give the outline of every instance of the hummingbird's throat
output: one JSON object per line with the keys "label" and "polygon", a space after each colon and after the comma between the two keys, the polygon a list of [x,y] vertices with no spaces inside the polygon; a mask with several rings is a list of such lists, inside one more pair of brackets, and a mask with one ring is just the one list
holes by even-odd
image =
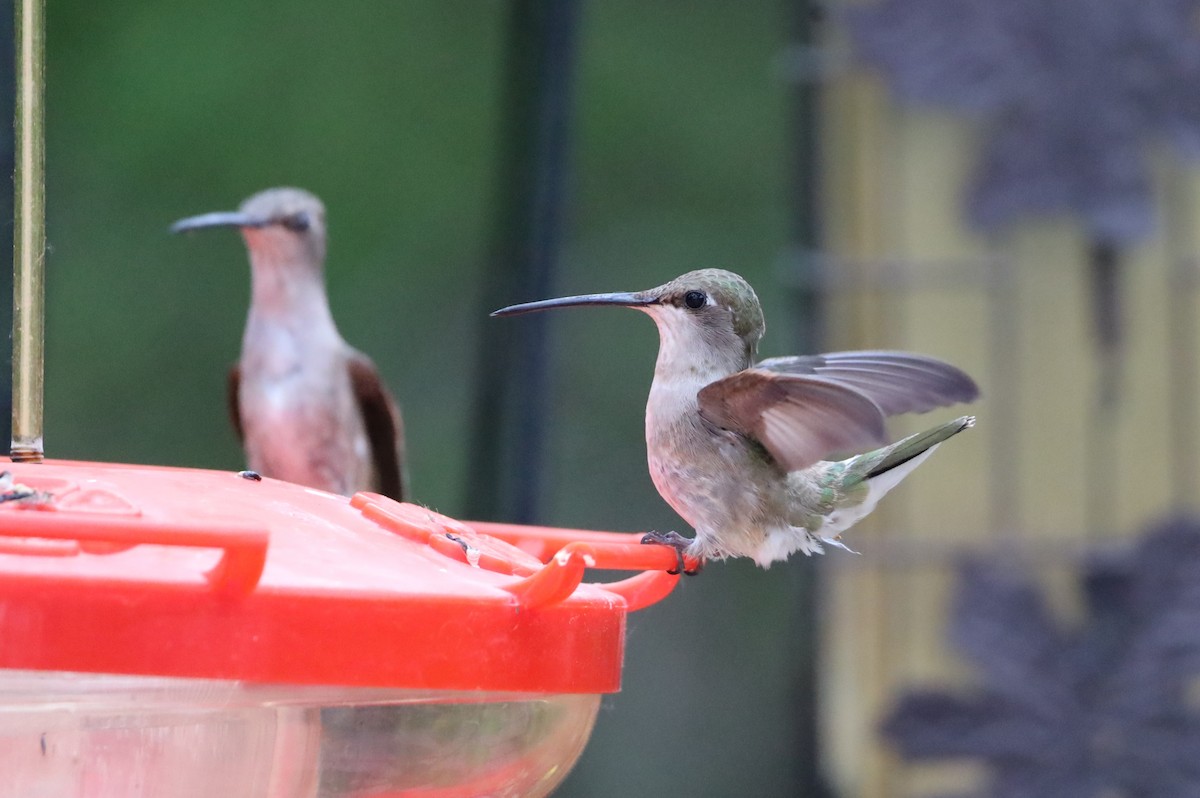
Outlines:
{"label": "hummingbird's throat", "polygon": [[251,314],[275,324],[301,329],[308,328],[334,328],[321,270],[306,263],[281,261],[254,251],[252,255],[251,294]]}
{"label": "hummingbird's throat", "polygon": [[730,331],[725,331],[708,326],[687,315],[686,311],[676,307],[659,305],[646,307],[646,312],[654,319],[660,335],[660,343],[655,372],[655,380],[675,380],[682,379],[704,385],[735,373],[749,366],[750,362],[743,342]]}

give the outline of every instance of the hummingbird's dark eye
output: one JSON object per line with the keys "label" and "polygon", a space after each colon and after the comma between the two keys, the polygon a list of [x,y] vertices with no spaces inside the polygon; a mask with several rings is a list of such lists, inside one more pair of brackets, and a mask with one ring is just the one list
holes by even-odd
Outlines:
{"label": "hummingbird's dark eye", "polygon": [[294,232],[306,232],[310,227],[310,220],[308,214],[304,212],[300,212],[285,217],[280,221],[284,227]]}
{"label": "hummingbird's dark eye", "polygon": [[707,295],[701,291],[694,290],[687,292],[684,296],[684,302],[688,308],[694,309],[698,309],[704,306],[707,302]]}

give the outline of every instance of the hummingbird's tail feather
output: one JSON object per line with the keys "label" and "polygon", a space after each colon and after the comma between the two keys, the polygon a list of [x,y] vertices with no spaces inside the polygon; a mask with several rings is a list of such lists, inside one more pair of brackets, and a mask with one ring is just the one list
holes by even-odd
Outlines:
{"label": "hummingbird's tail feather", "polygon": [[819,527],[820,541],[841,546],[839,535],[873,511],[878,501],[915,469],[945,440],[975,424],[975,417],[965,416],[955,420],[907,437],[891,445],[829,465],[833,482],[830,486],[838,498]]}
{"label": "hummingbird's tail feather", "polygon": [[862,456],[864,464],[868,466],[864,478],[870,480],[888,472],[905,464],[961,431],[975,425],[975,416],[964,416],[955,420],[907,437],[893,444]]}

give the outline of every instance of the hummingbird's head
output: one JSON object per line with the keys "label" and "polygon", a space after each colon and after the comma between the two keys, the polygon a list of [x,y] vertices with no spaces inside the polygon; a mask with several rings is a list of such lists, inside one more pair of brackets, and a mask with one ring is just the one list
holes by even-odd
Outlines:
{"label": "hummingbird's head", "polygon": [[276,264],[308,264],[318,269],[324,262],[326,249],[325,208],[316,196],[304,190],[284,187],[268,189],[245,200],[237,211],[208,213],[179,220],[170,227],[176,233],[211,227],[240,227],[253,263]]}
{"label": "hummingbird's head", "polygon": [[632,307],[647,313],[655,320],[661,336],[660,363],[672,361],[682,365],[707,355],[717,357],[714,368],[736,370],[747,367],[752,361],[765,328],[765,324],[759,301],[752,287],[739,275],[723,269],[703,269],[687,273],[658,287],[638,292],[581,295],[515,305],[495,311],[492,316],[513,315],[556,307],[605,304]]}
{"label": "hummingbird's head", "polygon": [[714,345],[725,346],[738,342],[752,359],[765,329],[765,323],[758,297],[751,286],[740,275],[723,269],[701,269],[684,274],[661,286],[642,293],[655,297],[656,301],[643,308],[663,326],[694,329],[705,340]]}

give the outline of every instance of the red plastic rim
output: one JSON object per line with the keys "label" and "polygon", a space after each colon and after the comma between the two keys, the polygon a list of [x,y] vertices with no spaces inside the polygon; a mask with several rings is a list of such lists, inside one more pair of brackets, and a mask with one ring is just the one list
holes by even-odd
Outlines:
{"label": "red plastic rim", "polygon": [[[640,545],[637,535],[459,522],[421,507],[363,493],[349,499],[273,480],[249,481],[234,472],[70,462],[8,465],[17,482],[48,496],[0,504],[0,668],[233,679],[257,682],[512,692],[611,692],[619,689],[626,613],[659,601],[675,586],[675,551],[665,547]],[[582,582],[588,567],[644,571],[620,582],[599,585]]]}

